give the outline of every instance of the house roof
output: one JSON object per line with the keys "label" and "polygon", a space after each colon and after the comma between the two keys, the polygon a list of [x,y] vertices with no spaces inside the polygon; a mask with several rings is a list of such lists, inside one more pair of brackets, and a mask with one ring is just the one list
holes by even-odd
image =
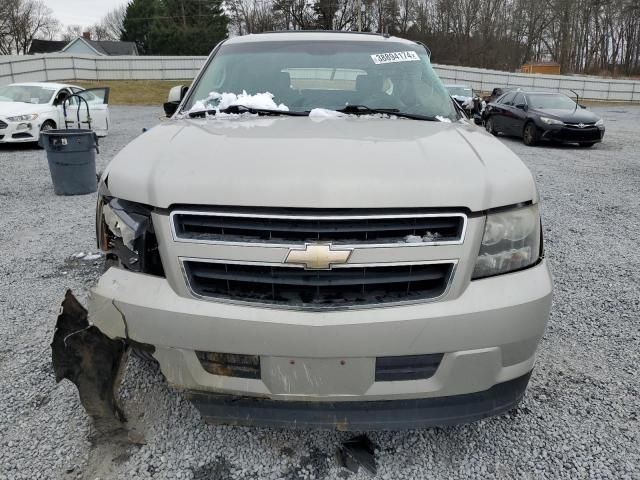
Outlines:
{"label": "house roof", "polygon": [[85,40],[89,43],[98,51],[106,55],[137,55],[138,51],[135,42],[115,41],[101,41]]}
{"label": "house roof", "polygon": [[42,40],[34,39],[32,42],[28,53],[31,54],[50,53],[59,52],[66,46],[68,42],[64,41]]}
{"label": "house roof", "polygon": [[70,42],[63,41],[33,40],[28,54],[64,52],[73,44],[80,41],[86,44],[99,55],[113,56],[114,55],[138,55],[138,51],[135,42],[107,41],[99,41],[89,40],[82,37],[78,37]]}

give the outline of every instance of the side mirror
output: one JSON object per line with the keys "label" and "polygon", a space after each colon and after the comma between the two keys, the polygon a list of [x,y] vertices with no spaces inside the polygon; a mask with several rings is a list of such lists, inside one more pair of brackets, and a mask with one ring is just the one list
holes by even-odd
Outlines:
{"label": "side mirror", "polygon": [[514,106],[518,109],[524,110],[522,111],[527,111],[528,108],[526,104],[519,104]]}
{"label": "side mirror", "polygon": [[587,109],[587,106],[582,104],[579,104],[580,108],[585,109]]}
{"label": "side mirror", "polygon": [[183,85],[179,85],[174,87],[170,89],[167,100],[163,105],[164,110],[167,117],[171,117],[177,110],[182,100],[185,96],[189,88]]}

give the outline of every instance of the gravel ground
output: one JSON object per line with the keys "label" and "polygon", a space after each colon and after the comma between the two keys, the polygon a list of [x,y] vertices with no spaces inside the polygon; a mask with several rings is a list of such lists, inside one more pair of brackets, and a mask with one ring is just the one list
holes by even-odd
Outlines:
{"label": "gravel ground", "polygon": [[[549,326],[541,346],[537,366],[524,402],[510,414],[465,426],[396,433],[371,433],[370,438],[378,444],[378,479],[453,478],[640,478],[640,383],[638,379],[640,360],[640,255],[638,247],[640,225],[640,107],[621,106],[593,108],[604,116],[608,129],[605,142],[589,150],[567,147],[526,147],[514,139],[501,139],[530,166],[537,179],[542,199],[546,247],[555,278],[555,299]],[[56,315],[66,287],[72,288],[83,301],[101,269],[100,260],[72,257],[79,252],[95,252],[93,217],[95,196],[58,197],[53,194],[43,151],[31,148],[0,145],[0,402],[0,479],[142,478],[251,479],[370,479],[362,470],[356,476],[336,467],[333,454],[338,443],[350,434],[207,426],[182,395],[168,388],[157,368],[131,358],[121,390],[124,406],[136,428],[144,433],[147,445],[124,447],[90,442],[91,425],[78,400],[74,385],[66,381],[56,385],[50,363],[50,344]],[[113,128],[98,157],[102,168],[117,151],[146,127],[157,123],[160,112],[157,108],[113,107]]]}

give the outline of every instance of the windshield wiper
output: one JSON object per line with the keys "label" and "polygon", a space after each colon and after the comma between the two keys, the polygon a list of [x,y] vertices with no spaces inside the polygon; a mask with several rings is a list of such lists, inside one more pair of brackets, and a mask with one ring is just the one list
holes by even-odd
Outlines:
{"label": "windshield wiper", "polygon": [[189,117],[194,118],[199,117],[203,117],[208,114],[213,115],[217,113],[237,114],[248,113],[262,115],[273,115],[296,116],[309,116],[309,111],[292,111],[269,109],[249,107],[242,105],[232,105],[226,108],[218,110],[214,109],[210,109],[193,112],[188,113]]}
{"label": "windshield wiper", "polygon": [[440,121],[435,117],[405,112],[401,112],[398,108],[371,108],[365,105],[348,105],[343,108],[335,110],[342,113],[358,115],[379,114],[386,114],[404,118],[428,121]]}

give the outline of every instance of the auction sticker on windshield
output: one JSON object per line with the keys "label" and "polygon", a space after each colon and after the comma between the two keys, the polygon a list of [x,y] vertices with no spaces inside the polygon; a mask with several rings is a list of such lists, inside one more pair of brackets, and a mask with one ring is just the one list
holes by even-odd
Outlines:
{"label": "auction sticker on windshield", "polygon": [[416,61],[420,61],[420,57],[416,52],[412,51],[406,51],[402,52],[390,52],[370,55],[372,59],[375,64],[381,64],[401,62]]}

